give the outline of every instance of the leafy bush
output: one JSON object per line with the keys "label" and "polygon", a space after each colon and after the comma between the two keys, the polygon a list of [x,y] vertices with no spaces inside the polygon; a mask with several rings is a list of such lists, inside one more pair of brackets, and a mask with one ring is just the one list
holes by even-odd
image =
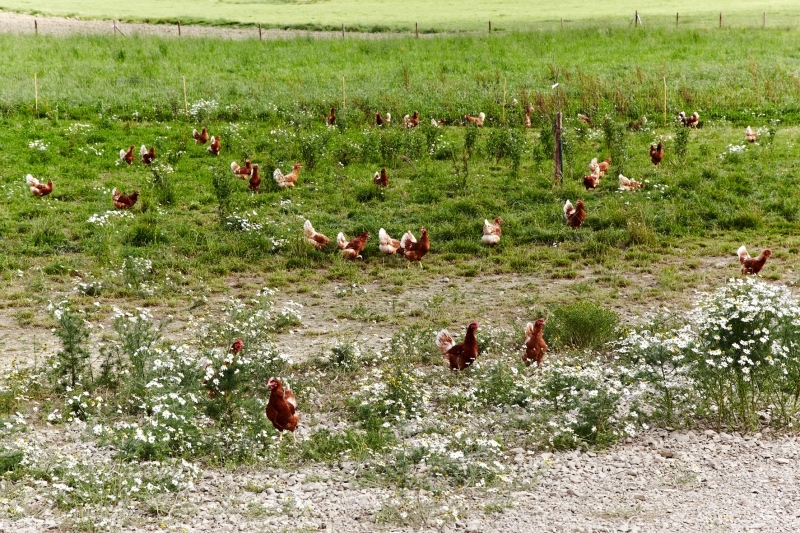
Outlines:
{"label": "leafy bush", "polygon": [[629,410],[631,390],[621,379],[630,373],[623,367],[607,364],[601,361],[575,362],[556,360],[542,368],[542,374],[532,385],[530,406],[542,421],[539,431],[551,447],[558,449],[593,446],[605,447],[612,444],[622,437],[634,434],[637,428],[636,415]]}
{"label": "leafy bush", "polygon": [[555,307],[544,331],[546,338],[555,340],[555,346],[568,346],[578,348],[598,348],[615,338],[618,316],[615,312],[606,309],[594,303],[578,301],[570,304]]}
{"label": "leafy bush", "polygon": [[81,383],[91,384],[92,380],[91,367],[89,360],[90,355],[85,345],[89,338],[89,329],[85,320],[78,312],[74,310],[69,300],[63,300],[55,304],[51,302],[48,306],[48,310],[59,324],[54,333],[60,340],[62,347],[56,354],[51,369],[51,376],[58,389],[69,387],[74,388]]}
{"label": "leafy bush", "polygon": [[733,280],[713,293],[701,294],[695,306],[686,317],[687,325],[660,332],[655,328],[631,332],[621,343],[620,354],[639,365],[639,375],[651,389],[646,399],[654,416],[666,421],[690,415],[713,420],[718,428],[725,427],[744,430],[755,430],[762,422],[782,427],[796,427],[800,411],[800,307],[787,287],[770,285],[754,278]]}

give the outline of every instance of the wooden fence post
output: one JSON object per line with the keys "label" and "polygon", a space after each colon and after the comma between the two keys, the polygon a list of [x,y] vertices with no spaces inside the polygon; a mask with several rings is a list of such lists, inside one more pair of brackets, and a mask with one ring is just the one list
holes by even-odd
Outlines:
{"label": "wooden fence post", "polygon": [[181,24],[179,20],[177,23],[178,34],[180,38],[181,35]]}
{"label": "wooden fence post", "polygon": [[345,27],[343,22],[342,24],[341,32],[342,34],[342,38],[344,41],[345,35]]}
{"label": "wooden fence post", "polygon": [[38,35],[38,22],[36,18],[34,21],[35,34]]}
{"label": "wooden fence post", "polygon": [[185,112],[188,120],[189,115],[188,106],[188,100],[187,96],[186,83],[185,76],[183,76],[183,92],[184,94]]}
{"label": "wooden fence post", "polygon": [[636,28],[639,24],[639,17],[638,10],[636,10],[635,13],[634,25]]}
{"label": "wooden fence post", "polygon": [[417,39],[419,37],[418,30],[418,23],[415,23],[415,35]]}
{"label": "wooden fence post", "polygon": [[34,77],[35,99],[35,111],[38,119],[39,114],[38,107],[38,84],[37,73],[34,73]]}
{"label": "wooden fence post", "polygon": [[763,12],[763,17],[762,28],[765,28],[766,26],[766,11]]}
{"label": "wooden fence post", "polygon": [[504,77],[503,101],[502,110],[502,121],[504,125],[506,124],[505,113],[506,102],[507,88],[507,77]]}
{"label": "wooden fence post", "polygon": [[491,21],[488,22],[489,33],[491,33],[492,32]]}
{"label": "wooden fence post", "polygon": [[556,117],[555,132],[554,161],[554,181],[558,182],[563,186],[563,156],[562,133],[562,113],[558,112]]}
{"label": "wooden fence post", "polygon": [[259,39],[261,42],[262,38],[262,26],[259,22],[258,27]]}
{"label": "wooden fence post", "polygon": [[561,28],[563,31],[564,22],[563,24],[563,19],[562,17],[560,21],[561,23]]}
{"label": "wooden fence post", "polygon": [[664,125],[666,128],[667,118],[667,90],[666,79],[667,78],[663,77],[664,97],[663,113],[664,117]]}
{"label": "wooden fence post", "polygon": [[722,28],[723,22],[723,15],[721,11],[719,14],[719,27]]}
{"label": "wooden fence post", "polygon": [[676,12],[676,28],[678,28],[679,24],[679,14],[680,13]]}

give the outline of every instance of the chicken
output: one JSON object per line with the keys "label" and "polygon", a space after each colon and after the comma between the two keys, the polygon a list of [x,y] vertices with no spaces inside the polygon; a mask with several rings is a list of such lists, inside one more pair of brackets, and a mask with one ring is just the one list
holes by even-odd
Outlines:
{"label": "chicken", "polygon": [[329,244],[330,240],[328,237],[315,231],[310,220],[305,220],[303,228],[303,233],[306,241],[317,249],[321,249]]}
{"label": "chicken", "polygon": [[758,134],[756,131],[752,130],[750,126],[748,125],[745,131],[745,140],[748,142],[752,143],[756,142],[758,138]]}
{"label": "chicken", "polygon": [[379,126],[383,126],[384,122],[384,120],[380,112],[376,112],[376,125]]}
{"label": "chicken", "polygon": [[650,157],[653,164],[657,166],[661,162],[665,155],[663,147],[663,142],[659,140],[657,147],[651,144],[650,147]]}
{"label": "chicken", "polygon": [[120,150],[120,159],[124,161],[128,164],[132,164],[134,157],[134,152],[135,146],[131,145],[127,151],[123,149]]}
{"label": "chicken", "polygon": [[221,148],[220,135],[217,135],[211,139],[211,142],[208,148],[208,152],[215,156],[218,156]]}
{"label": "chicken", "polygon": [[114,206],[119,209],[129,209],[134,206],[137,200],[140,193],[138,190],[129,195],[125,195],[120,192],[117,188],[114,188],[111,195]]}
{"label": "chicken", "polygon": [[375,185],[382,187],[388,187],[388,175],[385,167],[379,172],[376,171],[373,177],[373,181]]}
{"label": "chicken", "polygon": [[598,187],[600,180],[599,175],[595,174],[588,175],[583,175],[583,182],[586,190],[594,189]]}
{"label": "chicken", "polygon": [[35,196],[40,197],[45,196],[51,193],[53,189],[53,183],[51,178],[47,184],[41,183],[34,177],[30,174],[26,175],[26,182],[30,189],[31,193]]}
{"label": "chicken", "polygon": [[246,179],[251,173],[253,166],[250,159],[246,159],[243,166],[238,165],[235,161],[230,164],[232,172],[241,179]]}
{"label": "chicken", "polygon": [[326,120],[328,125],[335,125],[336,123],[335,107],[332,106]]}
{"label": "chicken", "polygon": [[296,163],[290,173],[284,175],[279,168],[276,168],[273,174],[274,179],[280,188],[293,188],[297,182],[299,174],[299,170],[303,167],[300,163]]}
{"label": "chicken", "polygon": [[540,318],[534,323],[527,323],[525,330],[525,351],[522,356],[522,360],[526,365],[530,365],[534,360],[539,368],[544,358],[547,347],[542,335],[543,327],[546,322],[546,318]]}
{"label": "chicken", "polygon": [[682,124],[687,127],[695,128],[699,121],[699,115],[696,111],[690,116],[687,117],[685,113],[682,110],[679,114],[679,117]]}
{"label": "chicken", "polygon": [[590,126],[592,125],[592,120],[587,116],[580,113],[578,113],[578,117],[581,121]]}
{"label": "chicken", "polygon": [[527,105],[525,109],[524,122],[524,126],[527,128],[531,128],[532,123],[531,120],[531,110],[532,110],[530,105]]}
{"label": "chicken", "polygon": [[155,147],[152,147],[148,150],[145,145],[141,145],[140,154],[142,162],[146,165],[150,165],[156,157],[155,151]]}
{"label": "chicken", "polygon": [[430,243],[428,233],[426,227],[421,227],[421,234],[419,242],[418,242],[410,231],[406,232],[401,239],[401,247],[403,256],[410,262],[418,261],[421,266],[421,260],[427,253],[430,249]]}
{"label": "chicken", "polygon": [[349,241],[348,241],[343,232],[340,232],[337,236],[337,244],[342,253],[343,257],[350,259],[363,259],[361,253],[366,246],[366,242],[371,235],[367,232],[362,233],[357,237]]}
{"label": "chicken", "polygon": [[431,126],[434,128],[439,128],[441,127],[441,123],[436,120],[435,118],[431,118]]}
{"label": "chicken", "polygon": [[466,115],[464,117],[465,120],[477,126],[478,127],[482,127],[484,123],[485,117],[485,113],[482,112],[481,111],[477,117]]}
{"label": "chicken", "polygon": [[571,202],[568,199],[563,207],[566,224],[575,229],[579,228],[585,220],[586,216],[583,200],[578,200],[576,206],[573,206]]}
{"label": "chicken", "polygon": [[499,241],[502,234],[501,223],[502,225],[502,218],[497,216],[492,223],[485,219],[484,222],[482,240],[483,244],[491,246],[496,245]]}
{"label": "chicken", "polygon": [[209,139],[209,135],[206,126],[202,126],[202,132],[198,132],[195,128],[192,133],[195,140],[197,144],[203,144],[207,143]]}
{"label": "chicken", "polygon": [[772,253],[770,249],[764,249],[756,258],[752,258],[747,251],[747,250],[744,244],[736,251],[741,264],[741,272],[743,276],[749,274],[759,274],[768,259]]}
{"label": "chicken", "polygon": [[637,131],[644,127],[647,123],[647,118],[646,116],[642,116],[641,118],[636,121],[630,122],[628,125],[628,129],[632,131]]}
{"label": "chicken", "polygon": [[417,110],[415,110],[412,117],[409,117],[409,115],[405,115],[404,119],[404,123],[407,128],[413,128],[419,126],[419,114]]}
{"label": "chicken", "polygon": [[401,241],[390,237],[387,233],[384,228],[380,228],[379,233],[379,249],[383,254],[388,255],[392,255],[397,253],[401,248]]}
{"label": "chicken", "polygon": [[260,189],[261,179],[258,172],[259,165],[252,165],[252,168],[249,180],[249,189],[254,192],[258,192]]}
{"label": "chicken", "polygon": [[280,381],[273,377],[269,379],[268,386],[271,391],[265,412],[267,417],[275,428],[279,433],[279,440],[282,439],[283,431],[291,431],[293,438],[296,443],[295,431],[299,422],[299,416],[296,412],[297,406],[297,402],[294,394],[287,383],[285,391]]}
{"label": "chicken", "polygon": [[635,191],[643,187],[644,184],[628,178],[621,174],[620,173],[618,177],[619,181],[620,190],[625,191]]}
{"label": "chicken", "polygon": [[231,345],[230,349],[234,354],[238,354],[243,348],[244,344],[242,340],[238,339]]}
{"label": "chicken", "polygon": [[472,365],[477,358],[478,354],[478,344],[475,336],[475,332],[478,328],[478,323],[474,321],[469,324],[464,341],[462,343],[456,344],[447,330],[442,330],[436,334],[436,342],[439,349],[443,356],[449,363],[450,370],[463,370]]}
{"label": "chicken", "polygon": [[612,158],[608,157],[603,161],[598,163],[597,158],[593,158],[589,165],[589,168],[593,176],[597,177],[598,179],[604,176],[608,169]]}

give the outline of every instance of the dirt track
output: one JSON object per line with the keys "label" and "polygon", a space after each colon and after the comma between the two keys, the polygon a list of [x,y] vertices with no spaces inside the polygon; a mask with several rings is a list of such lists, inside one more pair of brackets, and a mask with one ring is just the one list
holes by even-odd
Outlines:
{"label": "dirt track", "polygon": [[[178,26],[171,24],[126,23],[106,20],[85,20],[74,18],[36,16],[0,11],[0,33],[33,34],[37,31],[42,35],[64,36],[75,34],[98,35],[110,35],[115,33],[114,29],[115,25],[122,36],[141,35],[153,35],[167,37],[178,37]],[[206,37],[239,40],[259,38],[259,30],[255,27],[236,28],[193,25],[181,25],[181,37]],[[262,38],[268,40],[312,37],[322,39],[342,38],[340,32],[269,29],[261,29]],[[377,39],[411,34],[385,33],[370,33],[346,32],[346,38]],[[432,35],[424,33],[423,37]]]}

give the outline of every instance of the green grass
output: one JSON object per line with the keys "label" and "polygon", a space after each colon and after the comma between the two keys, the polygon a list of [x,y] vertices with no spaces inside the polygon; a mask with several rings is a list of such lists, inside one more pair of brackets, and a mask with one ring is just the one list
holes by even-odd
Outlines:
{"label": "green grass", "polygon": [[[426,264],[441,274],[467,277],[516,272],[571,281],[590,271],[602,272],[610,288],[626,286],[625,274],[659,264],[658,287],[678,294],[692,281],[678,265],[662,267],[688,248],[699,254],[728,257],[742,240],[753,247],[772,246],[777,258],[796,256],[798,191],[793,147],[798,137],[800,82],[789,67],[797,52],[793,33],[785,31],[648,31],[598,33],[558,32],[485,37],[442,37],[431,40],[238,42],[206,40],[0,37],[0,47],[11,60],[2,68],[2,130],[0,134],[0,231],[6,252],[0,262],[9,302],[49,284],[102,281],[104,286],[89,292],[140,299],[172,296],[192,299],[230,276],[263,274],[272,287],[321,278],[350,284],[376,278],[397,286],[427,276],[377,252],[378,228],[398,237],[405,230],[428,226],[434,244]],[[588,129],[574,117],[580,111],[600,122],[607,113],[619,128],[644,114],[650,117],[648,130],[624,133],[611,171],[597,191],[584,192],[580,180],[589,159],[611,154],[602,127]],[[325,234],[372,232],[363,263],[344,262],[333,249],[319,252],[298,240],[306,216]],[[567,174],[563,186],[553,187],[547,147],[538,141],[559,106],[565,113]],[[117,165],[118,150],[131,144],[155,145],[162,161],[170,161],[176,172],[155,184],[153,174],[140,164]],[[685,162],[672,155],[673,117],[680,109],[701,111],[703,127],[690,132]],[[112,209],[109,194],[114,187],[143,193],[130,218],[111,217],[105,227],[87,220]],[[458,126],[460,115],[484,110],[488,115],[487,127],[479,131],[466,179],[460,157],[467,129]],[[261,166],[263,192],[254,195],[228,171],[229,162],[249,157]],[[191,140],[191,129],[203,123],[223,137],[223,152],[217,160]],[[278,191],[269,176],[276,165],[288,169],[295,160],[305,163],[298,189]],[[585,227],[575,233],[563,224],[562,204],[580,197],[588,204]],[[761,143],[723,157],[730,144],[743,144],[743,127],[777,127],[774,143],[765,132]],[[503,216],[504,238],[491,250],[480,245],[482,220]],[[30,196],[23,182],[26,172],[56,181],[55,193],[41,200]],[[241,219],[221,218],[212,175],[229,179],[232,191],[227,213]],[[524,143],[518,173],[510,157],[496,158],[498,138]],[[120,269],[128,256],[153,260],[152,270],[133,280]],[[620,168],[626,175],[649,183],[637,194],[619,194],[614,177]],[[190,120],[184,115],[179,75],[186,73],[190,105],[213,98],[215,106],[198,108]],[[657,171],[649,162],[648,145],[664,138],[668,156]],[[419,108],[424,126],[411,132],[398,126],[401,115]],[[371,174],[383,165],[390,170],[390,187],[382,193],[371,186]],[[22,87],[20,73],[39,71],[39,114],[35,113],[31,79]],[[373,127],[374,110],[392,111],[396,125],[385,130]],[[668,78],[669,125],[662,126],[662,77]],[[529,101],[534,107],[534,129],[521,129],[522,107]],[[325,127],[321,117],[331,104],[339,106],[337,128]],[[371,321],[369,309],[350,306],[346,315]],[[432,116],[457,126],[436,130],[426,125]],[[340,107],[342,73],[347,82],[347,108]],[[502,125],[503,81],[507,80],[506,126]],[[16,271],[35,272],[21,288]],[[248,232],[241,217],[262,227]],[[515,136],[499,135],[505,127],[516,128]],[[530,49],[538,50],[539,61],[530,60]],[[30,147],[41,139],[48,149]],[[457,154],[458,175],[450,154]]]}
{"label": "green grass", "polygon": [[280,27],[338,28],[341,24],[370,31],[385,31],[398,28],[409,29],[419,22],[421,30],[484,30],[491,19],[495,28],[513,29],[528,28],[533,24],[546,24],[554,28],[562,18],[567,24],[593,22],[599,19],[619,25],[628,24],[638,9],[646,25],[674,24],[675,13],[680,12],[685,25],[715,27],[718,23],[718,12],[724,11],[726,24],[756,26],[762,24],[761,11],[768,10],[770,24],[797,24],[800,13],[795,2],[788,0],[768,0],[724,2],[719,0],[705,0],[698,2],[683,0],[666,5],[652,4],[646,6],[631,0],[607,2],[600,9],[586,2],[575,2],[563,4],[517,0],[501,0],[489,3],[472,1],[426,3],[419,0],[331,0],[324,2],[304,0],[240,0],[206,3],[198,10],[198,3],[185,0],[164,1],[146,0],[133,4],[112,4],[95,0],[49,0],[45,2],[26,0],[4,0],[0,5],[3,9],[55,15],[125,20],[176,21],[221,24],[267,24]]}

